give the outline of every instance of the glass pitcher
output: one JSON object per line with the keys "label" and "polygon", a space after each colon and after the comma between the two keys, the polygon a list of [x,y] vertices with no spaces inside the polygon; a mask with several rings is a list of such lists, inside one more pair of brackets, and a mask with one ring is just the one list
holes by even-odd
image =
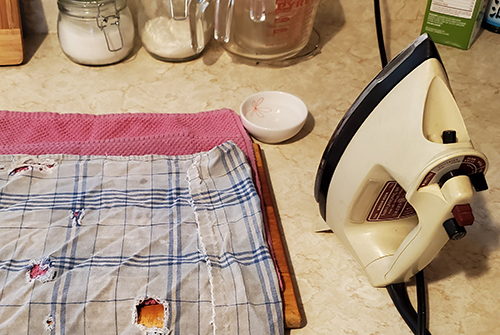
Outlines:
{"label": "glass pitcher", "polygon": [[217,0],[215,16],[215,37],[224,47],[228,52],[247,58],[258,60],[279,60],[288,58],[300,52],[307,44],[312,31],[319,0]]}
{"label": "glass pitcher", "polygon": [[139,35],[144,46],[147,51],[156,58],[167,61],[186,61],[195,58],[201,53],[212,36],[213,28],[213,11],[212,0],[140,0],[138,3],[138,25]]}

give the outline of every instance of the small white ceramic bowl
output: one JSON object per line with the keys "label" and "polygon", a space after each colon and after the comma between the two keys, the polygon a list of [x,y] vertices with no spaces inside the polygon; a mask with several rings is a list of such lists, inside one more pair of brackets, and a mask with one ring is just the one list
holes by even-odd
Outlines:
{"label": "small white ceramic bowl", "polygon": [[240,106],[240,115],[244,126],[250,134],[260,141],[268,143],[279,143],[291,138],[299,132],[306,122],[308,111],[306,105],[300,99],[293,95],[287,93],[276,91],[264,91],[252,95],[246,98]]}

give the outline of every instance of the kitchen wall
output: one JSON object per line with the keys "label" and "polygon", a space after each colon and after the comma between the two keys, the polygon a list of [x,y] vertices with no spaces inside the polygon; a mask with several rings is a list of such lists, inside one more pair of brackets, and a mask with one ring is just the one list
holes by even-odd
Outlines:
{"label": "kitchen wall", "polygon": [[19,0],[20,2],[21,13],[23,22],[23,34],[48,33],[53,33],[57,32],[57,17],[58,15],[57,0]]}
{"label": "kitchen wall", "polygon": [[[22,15],[24,34],[36,34],[57,33],[57,21],[58,13],[57,0],[19,0]],[[343,26],[344,20],[343,13],[340,0],[321,0],[318,10],[316,18],[317,23],[321,26],[327,25],[337,27]],[[128,5],[134,14],[137,0],[128,0]],[[330,28],[325,34],[320,34],[324,37],[332,32]],[[418,1],[425,3],[425,0]],[[370,2],[368,6],[372,6]]]}
{"label": "kitchen wall", "polygon": [[[39,33],[43,34],[50,33],[57,33],[57,25],[58,11],[57,0],[19,0],[20,2],[21,13],[23,22],[23,30],[24,34],[35,34]],[[135,8],[135,0],[129,0],[128,4],[131,9]]]}

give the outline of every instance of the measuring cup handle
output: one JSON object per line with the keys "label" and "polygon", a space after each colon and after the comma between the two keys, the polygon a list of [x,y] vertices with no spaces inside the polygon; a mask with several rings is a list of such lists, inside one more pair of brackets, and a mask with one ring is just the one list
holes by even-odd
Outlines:
{"label": "measuring cup handle", "polygon": [[220,42],[227,43],[230,38],[230,32],[232,21],[233,16],[233,12],[234,0],[216,0],[215,16],[214,35],[215,39]]}
{"label": "measuring cup handle", "polygon": [[191,0],[189,4],[189,16],[188,14],[190,28],[191,40],[191,44],[193,51],[197,54],[201,52],[204,48],[205,44],[205,31],[204,27],[205,17],[205,12],[207,8],[213,0]]}
{"label": "measuring cup handle", "polygon": [[175,20],[183,20],[187,18],[188,14],[188,6],[187,2],[190,0],[168,0],[168,5],[169,3],[171,17]]}
{"label": "measuring cup handle", "polygon": [[257,22],[261,22],[265,21],[266,17],[266,13],[265,4],[263,0],[250,0],[250,17],[252,21]]}

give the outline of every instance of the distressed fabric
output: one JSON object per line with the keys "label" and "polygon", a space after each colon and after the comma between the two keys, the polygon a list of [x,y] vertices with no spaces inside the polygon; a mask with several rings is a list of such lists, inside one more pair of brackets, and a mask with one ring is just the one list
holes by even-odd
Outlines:
{"label": "distressed fabric", "polygon": [[[137,155],[187,155],[207,151],[227,141],[233,141],[244,153],[252,169],[252,175],[258,194],[262,196],[260,181],[258,177],[256,161],[251,140],[243,125],[239,116],[231,109],[223,109],[194,113],[133,113],[105,114],[96,115],[75,113],[30,112],[0,111],[0,154],[26,154],[33,155],[56,154],[126,156]],[[269,245],[273,248],[268,230],[268,220],[264,212],[264,220]]]}
{"label": "distressed fabric", "polygon": [[[186,156],[96,156],[50,155],[31,157],[23,155],[2,155],[0,161],[0,334],[154,334],[240,334],[283,334],[283,317],[278,280],[265,238],[260,201],[252,181],[250,168],[243,153],[234,142],[227,142],[209,151]],[[140,324],[141,312],[137,307],[152,301],[163,307],[162,325],[149,328]]]}
{"label": "distressed fabric", "polygon": [[243,125],[239,116],[231,109],[224,109],[195,113],[125,113],[96,115],[75,113],[29,112],[0,111],[0,154],[27,154],[31,155],[52,154],[128,156],[133,155],[186,155],[206,151],[227,141],[234,141],[245,154],[252,168],[255,185],[260,193],[260,185],[256,171],[256,163],[251,140]]}

